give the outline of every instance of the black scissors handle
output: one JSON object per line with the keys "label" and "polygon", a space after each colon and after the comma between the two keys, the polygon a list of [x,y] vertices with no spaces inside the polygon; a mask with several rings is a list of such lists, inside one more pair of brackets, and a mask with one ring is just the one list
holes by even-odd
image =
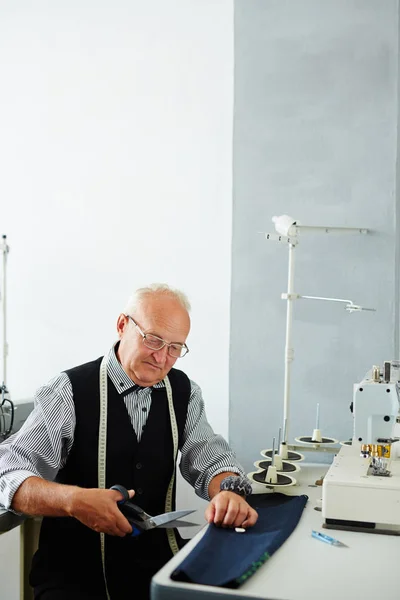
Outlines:
{"label": "black scissors handle", "polygon": [[123,495],[123,499],[117,502],[121,511],[132,526],[132,536],[137,536],[148,528],[148,522],[151,518],[143,509],[130,501],[128,490],[123,486],[117,484],[109,488],[118,491]]}
{"label": "black scissors handle", "polygon": [[124,503],[129,500],[129,495],[128,491],[124,486],[116,484],[117,485],[113,485],[110,489],[118,491],[123,495],[123,499],[119,501],[118,502],[119,505]]}

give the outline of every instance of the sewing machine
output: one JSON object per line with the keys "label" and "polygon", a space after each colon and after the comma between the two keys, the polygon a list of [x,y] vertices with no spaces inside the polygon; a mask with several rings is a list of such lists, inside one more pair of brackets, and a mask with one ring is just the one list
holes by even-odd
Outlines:
{"label": "sewing machine", "polygon": [[[285,489],[285,493],[306,494],[309,498],[300,522],[285,544],[237,590],[173,580],[172,575],[185,556],[193,550],[208,526],[201,531],[152,578],[151,600],[200,600],[204,599],[249,600],[257,598],[261,600],[319,600],[323,594],[325,600],[356,597],[372,600],[385,593],[385,598],[398,599],[398,572],[397,565],[400,547],[400,458],[397,449],[400,445],[396,440],[400,431],[400,389],[399,376],[396,363],[386,363],[382,372],[377,366],[359,383],[354,386],[353,406],[354,428],[352,442],[344,444],[331,465],[304,463],[296,474],[297,484]],[[343,552],[326,544],[315,543],[310,532],[322,527],[351,530],[332,535],[348,546]],[[321,488],[314,483],[323,478],[322,515],[320,511]],[[364,531],[390,533],[395,535],[365,536]],[[369,573],[384,573],[384,577],[367,577]],[[313,578],[304,578],[313,564]],[[286,576],[289,564],[291,577]],[[340,573],[339,577],[332,577],[332,573]],[[255,489],[254,494],[266,491]]]}
{"label": "sewing machine", "polygon": [[375,365],[360,383],[354,385],[352,409],[353,413],[353,438],[349,444],[344,444],[334,459],[323,481],[322,508],[324,527],[332,529],[346,529],[400,535],[400,456],[399,452],[400,426],[400,396],[399,363],[386,361],[382,370]]}

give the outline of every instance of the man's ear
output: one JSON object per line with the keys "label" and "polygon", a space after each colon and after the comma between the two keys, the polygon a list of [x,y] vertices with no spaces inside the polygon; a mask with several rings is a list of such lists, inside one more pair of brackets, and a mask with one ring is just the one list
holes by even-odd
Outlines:
{"label": "man's ear", "polygon": [[128,318],[124,315],[126,314],[121,313],[118,318],[117,321],[117,330],[119,338],[121,339],[125,329],[127,327],[128,323]]}

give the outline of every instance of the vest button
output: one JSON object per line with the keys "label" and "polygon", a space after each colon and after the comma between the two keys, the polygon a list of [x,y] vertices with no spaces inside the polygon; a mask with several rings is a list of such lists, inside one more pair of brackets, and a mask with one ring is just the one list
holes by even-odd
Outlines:
{"label": "vest button", "polygon": [[136,465],[137,470],[138,469],[141,469],[142,467],[142,465],[139,461]]}
{"label": "vest button", "polygon": [[136,488],[136,493],[140,495],[144,492],[143,491],[142,488],[138,488],[137,490]]}

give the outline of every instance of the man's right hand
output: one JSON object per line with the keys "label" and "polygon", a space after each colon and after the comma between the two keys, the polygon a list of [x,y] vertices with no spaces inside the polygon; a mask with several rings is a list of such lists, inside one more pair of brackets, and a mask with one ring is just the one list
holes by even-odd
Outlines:
{"label": "man's right hand", "polygon": [[[128,534],[132,533],[132,527],[126,518],[119,509],[117,502],[123,499],[121,492],[114,490],[93,488],[89,489],[76,487],[71,499],[71,505],[69,510],[70,516],[74,517],[87,526],[97,532],[102,532],[110,535],[122,537]],[[134,490],[129,490],[129,498],[132,499],[135,493]]]}
{"label": "man's right hand", "polygon": [[[63,517],[68,516],[76,518],[85,525],[97,532],[101,532],[122,537],[132,532],[132,528],[127,519],[118,508],[118,501],[123,499],[122,493],[116,490],[93,488],[88,489],[75,486],[62,484],[48,481],[36,476],[31,476],[23,481],[13,496],[11,507],[14,511],[31,516],[46,516]],[[129,498],[133,497],[135,492],[129,489]]]}

